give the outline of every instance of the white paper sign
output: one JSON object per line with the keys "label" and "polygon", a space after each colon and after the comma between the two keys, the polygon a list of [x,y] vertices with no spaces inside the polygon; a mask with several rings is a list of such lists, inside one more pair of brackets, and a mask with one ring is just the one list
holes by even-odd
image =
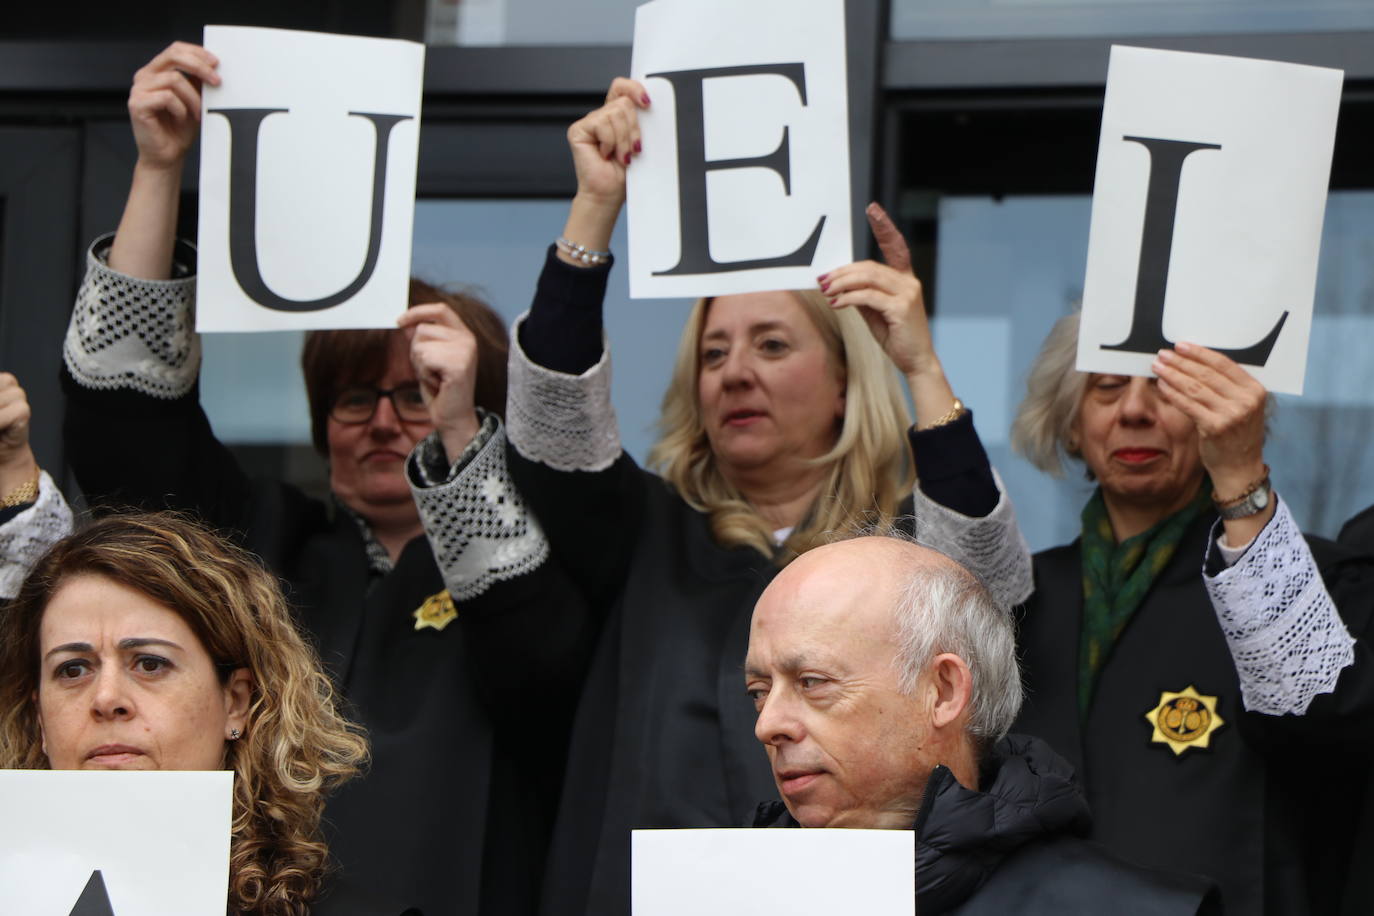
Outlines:
{"label": "white paper sign", "polygon": [[657,0],[637,8],[632,71],[651,97],[651,108],[640,112],[643,150],[628,171],[629,282],[631,298],[684,297],[814,287],[817,275],[852,261],[844,12],[843,0]]}
{"label": "white paper sign", "polygon": [[1226,351],[1272,391],[1302,393],[1321,232],[1343,73],[1337,70],[1257,60],[1125,47],[1112,47],[1098,156],[1077,366],[1080,370],[1148,376],[1155,351],[1182,340]]}
{"label": "white paper sign", "polygon": [[68,916],[98,869],[109,907],[118,916],[224,916],[227,898],[233,774],[229,771],[157,772],[0,770],[0,912],[36,916]]}
{"label": "white paper sign", "polygon": [[914,912],[914,832],[893,830],[803,829],[682,829],[632,831],[632,916],[747,916],[786,911],[873,916],[911,916]]}
{"label": "white paper sign", "polygon": [[423,70],[424,46],[411,42],[261,28],[206,26],[203,44],[219,58],[220,87],[204,86],[201,149],[197,330],[204,332],[393,327],[407,300]]}

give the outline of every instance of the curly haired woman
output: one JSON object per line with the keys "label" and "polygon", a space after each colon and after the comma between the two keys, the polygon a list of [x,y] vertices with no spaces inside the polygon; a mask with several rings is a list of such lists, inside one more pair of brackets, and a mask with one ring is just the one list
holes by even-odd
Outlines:
{"label": "curly haired woman", "polygon": [[[292,622],[277,582],[253,557],[200,526],[170,514],[110,516],[56,543],[36,564],[0,624],[0,766],[14,768],[155,770],[231,769],[235,774],[228,905],[231,913],[291,916],[312,911],[324,888],[329,854],[319,832],[325,793],[357,774],[369,755],[365,737],[338,710],[333,687]],[[335,888],[328,902],[356,904],[342,888]]]}

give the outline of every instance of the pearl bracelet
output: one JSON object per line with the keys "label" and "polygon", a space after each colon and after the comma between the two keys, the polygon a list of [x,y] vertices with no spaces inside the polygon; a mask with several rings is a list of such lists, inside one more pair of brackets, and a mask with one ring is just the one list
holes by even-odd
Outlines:
{"label": "pearl bracelet", "polygon": [[559,237],[556,241],[557,248],[584,266],[598,266],[610,262],[612,252],[591,250],[582,245],[571,241],[563,237]]}

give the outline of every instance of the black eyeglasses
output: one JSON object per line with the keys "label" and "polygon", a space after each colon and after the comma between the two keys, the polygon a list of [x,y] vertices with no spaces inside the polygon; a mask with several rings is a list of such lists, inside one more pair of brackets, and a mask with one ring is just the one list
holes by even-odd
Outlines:
{"label": "black eyeglasses", "polygon": [[399,419],[406,422],[429,422],[431,417],[419,386],[413,383],[390,389],[382,389],[366,386],[349,387],[340,392],[333,402],[329,416],[342,424],[361,424],[370,421],[374,415],[380,398],[388,397]]}

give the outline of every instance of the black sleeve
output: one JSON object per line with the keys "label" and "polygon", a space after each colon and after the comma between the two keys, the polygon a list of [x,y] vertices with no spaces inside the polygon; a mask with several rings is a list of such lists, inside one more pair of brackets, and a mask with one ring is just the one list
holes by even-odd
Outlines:
{"label": "black sleeve", "polygon": [[603,350],[603,302],[612,261],[593,267],[575,267],[556,258],[557,247],[550,245],[528,316],[519,329],[520,344],[532,361],[545,368],[576,376],[593,367],[600,360]]}
{"label": "black sleeve", "polygon": [[1308,537],[1308,542],[1326,588],[1350,636],[1354,638],[1354,662],[1340,672],[1332,692],[1315,695],[1304,714],[1277,716],[1246,712],[1240,727],[1257,743],[1282,753],[1300,747],[1305,754],[1319,748],[1342,754],[1354,754],[1365,761],[1374,758],[1374,557],[1357,553],[1323,538]]}
{"label": "black sleeve", "polygon": [[930,429],[918,431],[914,427],[908,432],[921,490],[929,498],[954,511],[969,517],[985,517],[995,509],[1000,498],[988,457],[974,426],[972,413],[970,409],[953,422]]}
{"label": "black sleeve", "polygon": [[644,515],[645,486],[652,485],[630,456],[623,452],[609,468],[601,471],[560,471],[522,457],[514,447],[507,446],[508,467],[518,489],[540,521],[551,546],[551,555],[561,563],[569,580],[582,591],[584,599],[601,614],[618,593],[628,573]]}
{"label": "black sleeve", "polygon": [[1350,548],[1367,554],[1374,553],[1374,506],[1371,506],[1354,516],[1343,525],[1338,537],[1339,543]]}
{"label": "black sleeve", "polygon": [[[508,467],[517,488],[541,522],[555,557],[589,604],[603,610],[618,592],[627,572],[643,514],[643,473],[624,451],[610,467],[599,471],[560,471],[526,458],[513,446],[507,448]],[[603,355],[602,306],[611,263],[585,268],[571,266],[556,258],[556,248],[550,245],[528,317],[520,326],[518,344],[530,361],[546,369],[569,375],[580,375],[597,364]]]}
{"label": "black sleeve", "polygon": [[551,557],[536,569],[513,579],[498,582],[477,597],[463,601],[458,619],[468,643],[479,696],[497,729],[524,735],[547,750],[558,744],[547,729],[555,726],[563,736],[570,727],[582,681],[600,627],[577,589],[572,586],[557,560]]}
{"label": "black sleeve", "polygon": [[82,490],[94,506],[108,508],[133,508],[151,511],[167,509],[193,512],[214,527],[243,531],[249,506],[249,481],[230,451],[217,440],[200,405],[198,384],[182,397],[166,400],[125,389],[99,390],[83,387],[62,367],[61,376],[68,402],[64,425],[65,450]]}
{"label": "black sleeve", "polygon": [[12,520],[20,514],[33,506],[36,501],[36,497],[34,500],[14,506],[4,508],[0,508],[0,526]]}

